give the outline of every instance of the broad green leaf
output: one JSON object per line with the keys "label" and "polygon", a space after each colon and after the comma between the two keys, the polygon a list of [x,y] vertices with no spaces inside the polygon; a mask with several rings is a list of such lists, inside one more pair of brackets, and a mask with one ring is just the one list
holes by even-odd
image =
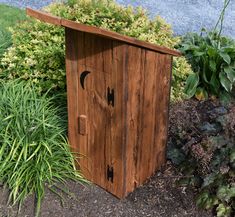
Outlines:
{"label": "broad green leaf", "polygon": [[199,83],[199,77],[198,73],[196,73],[189,75],[189,76],[186,82],[185,90],[186,94],[190,97],[189,98],[193,97],[196,91],[196,89]]}
{"label": "broad green leaf", "polygon": [[234,53],[235,49],[232,47],[225,47],[221,49],[223,52],[224,53],[232,53],[230,52]]}
{"label": "broad green leaf", "polygon": [[225,199],[227,196],[228,190],[229,192],[229,187],[227,186],[220,186],[217,191],[217,197],[221,200],[225,200]]}
{"label": "broad green leaf", "polygon": [[196,202],[197,206],[201,207],[205,207],[206,201],[208,200],[209,196],[210,196],[208,192],[204,192],[200,194],[197,198]]}
{"label": "broad green leaf", "polygon": [[222,91],[220,91],[219,96],[220,100],[223,105],[229,105],[231,102],[232,98],[231,94],[227,92],[224,90]]}
{"label": "broad green leaf", "polygon": [[196,91],[195,96],[198,100],[203,100],[208,99],[208,94],[206,90],[204,88],[198,87]]}
{"label": "broad green leaf", "polygon": [[220,186],[217,191],[217,196],[220,200],[224,201],[229,202],[231,198],[235,197],[235,187],[230,187],[227,185],[225,186]]}
{"label": "broad green leaf", "polygon": [[204,192],[202,193],[197,197],[196,204],[200,207],[207,209],[211,209],[214,205],[218,204],[218,202],[217,198],[211,195],[207,192]]}
{"label": "broad green leaf", "polygon": [[210,87],[211,85],[210,89],[211,88],[213,93],[216,94],[218,94],[220,86],[220,83],[219,78],[217,74],[217,72],[213,72],[210,82]]}
{"label": "broad green leaf", "polygon": [[231,92],[233,86],[232,83],[228,78],[225,72],[221,72],[220,75],[219,74],[221,84],[227,92]]}
{"label": "broad green leaf", "polygon": [[204,178],[202,188],[203,186],[203,188],[208,186],[212,184],[213,184],[217,177],[217,174],[213,173],[209,175],[208,175]]}
{"label": "broad green leaf", "polygon": [[206,53],[202,51],[195,51],[193,52],[194,56],[195,56],[199,57],[204,55]]}
{"label": "broad green leaf", "polygon": [[218,217],[229,217],[231,213],[231,207],[225,206],[225,205],[221,203],[222,204],[218,204],[220,205],[216,208],[217,216]]}
{"label": "broad green leaf", "polygon": [[209,80],[207,79],[210,79],[210,69],[209,65],[208,58],[202,58],[203,60],[202,76],[203,80],[207,83],[209,83]]}
{"label": "broad green leaf", "polygon": [[173,164],[178,165],[179,165],[185,160],[185,156],[181,150],[176,148],[170,148],[167,153],[167,158],[173,162]]}
{"label": "broad green leaf", "polygon": [[233,162],[235,162],[235,150],[233,150],[230,155],[230,160],[231,164]]}
{"label": "broad green leaf", "polygon": [[227,64],[230,64],[231,62],[231,57],[226,53],[220,52],[219,54]]}
{"label": "broad green leaf", "polygon": [[235,80],[235,71],[232,67],[228,66],[229,67],[225,67],[224,70],[227,75],[228,79],[233,83]]}
{"label": "broad green leaf", "polygon": [[207,53],[211,59],[211,57],[215,57],[217,54],[217,50],[215,48],[211,47],[209,47]]}
{"label": "broad green leaf", "polygon": [[214,73],[216,71],[217,67],[216,62],[214,60],[210,60],[209,63],[210,68]]}

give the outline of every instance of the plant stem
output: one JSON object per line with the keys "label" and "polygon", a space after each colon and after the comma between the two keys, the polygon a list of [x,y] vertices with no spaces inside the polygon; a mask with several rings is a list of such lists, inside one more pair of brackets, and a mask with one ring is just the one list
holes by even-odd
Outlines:
{"label": "plant stem", "polygon": [[223,28],[224,18],[225,12],[227,8],[231,1],[232,0],[224,0],[224,5],[218,20],[214,28],[213,32],[216,32],[217,29],[219,24],[220,24],[220,27],[218,35],[218,43],[220,39],[220,38]]}

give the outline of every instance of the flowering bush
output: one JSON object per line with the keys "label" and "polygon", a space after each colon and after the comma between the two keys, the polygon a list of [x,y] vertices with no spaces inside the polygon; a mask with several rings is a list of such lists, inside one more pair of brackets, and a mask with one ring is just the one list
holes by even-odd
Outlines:
{"label": "flowering bush", "polygon": [[[64,40],[64,29],[50,25],[31,19],[11,30],[13,39],[13,45],[5,54],[2,60],[1,65],[2,72],[1,77],[7,79],[19,78],[26,79],[32,79],[37,86],[39,91],[45,91],[51,88],[55,90],[65,91],[65,63]],[[173,37],[173,33],[170,27],[162,18],[158,17],[152,20],[149,19],[145,10],[138,8],[128,7],[126,8],[117,4],[111,0],[102,0],[98,1],[90,0],[83,0],[79,1],[71,1],[61,4],[58,3],[48,6],[45,10],[55,15],[86,24],[100,27],[153,43],[166,46],[172,49],[181,40],[177,37]],[[172,99],[175,100],[182,98],[184,95],[182,90],[186,79],[191,70],[184,57],[175,58],[173,73],[173,84]]]}

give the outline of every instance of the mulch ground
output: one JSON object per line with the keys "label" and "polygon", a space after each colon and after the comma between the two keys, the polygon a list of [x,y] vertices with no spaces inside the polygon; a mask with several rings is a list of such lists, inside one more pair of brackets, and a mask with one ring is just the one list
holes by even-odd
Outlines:
{"label": "mulch ground", "polygon": [[[194,189],[177,186],[174,182],[181,176],[169,161],[166,166],[159,171],[149,180],[142,186],[137,189],[126,198],[121,201],[96,185],[89,185],[83,186],[77,183],[72,182],[68,182],[68,186],[71,193],[70,195],[59,192],[64,198],[62,202],[60,197],[47,189],[45,197],[42,205],[41,212],[41,217],[114,217],[185,217],[210,217],[214,216],[210,212],[206,212],[197,208],[195,204],[195,197],[196,193]],[[17,216],[22,217],[33,217],[34,213],[35,201],[33,196],[31,196],[26,200],[19,213],[17,211],[17,207],[7,205],[7,197],[8,193],[6,189],[0,186],[0,217],[13,217]],[[174,108],[179,112],[180,104],[171,107],[171,124],[174,117]],[[195,102],[193,100],[192,105],[194,106]],[[185,104],[182,104],[182,108],[184,108]],[[189,102],[187,102],[187,106],[189,106]]]}

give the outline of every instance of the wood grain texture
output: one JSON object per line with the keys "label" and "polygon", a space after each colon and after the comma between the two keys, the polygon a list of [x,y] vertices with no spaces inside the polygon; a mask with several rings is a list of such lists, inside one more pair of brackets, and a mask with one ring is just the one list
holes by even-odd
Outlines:
{"label": "wood grain texture", "polygon": [[126,173],[125,171],[126,187],[126,193],[132,191],[135,187],[136,184],[137,186],[136,173],[137,156],[139,145],[139,127],[141,127],[139,123],[140,113],[141,115],[140,107],[140,103],[142,99],[142,92],[141,88],[143,80],[143,76],[144,70],[142,70],[141,65],[142,61],[141,60],[142,56],[141,55],[141,48],[131,46],[127,45],[126,69],[126,73],[127,73],[125,82],[127,82],[127,89],[125,94],[127,95],[126,104],[127,104],[126,111],[126,126],[127,124],[126,133],[127,137],[125,146],[126,148],[125,152],[126,156],[125,159],[126,167],[125,165]]}
{"label": "wood grain texture", "polygon": [[[123,145],[124,112],[123,87],[123,73],[119,73],[124,71],[124,57],[125,47],[122,43],[97,37],[91,34],[75,31],[70,29],[66,29],[66,44],[73,41],[72,45],[68,45],[66,54],[67,70],[68,99],[69,125],[69,138],[72,149],[80,152],[84,157],[79,159],[79,165],[81,170],[87,178],[119,197],[124,197],[124,169],[123,164],[124,160]],[[87,126],[86,133],[79,133],[79,123],[74,120],[85,116],[87,120]],[[107,88],[113,89],[115,94],[115,106],[108,105],[107,100]],[[107,170],[108,166],[112,167],[114,171],[114,175],[113,182],[108,181]],[[90,72],[84,82],[84,90],[80,82],[79,78],[84,71]]]}
{"label": "wood grain texture", "polygon": [[[119,198],[123,198],[137,187],[142,184],[158,169],[164,164],[165,160],[169,109],[170,85],[172,65],[172,56],[136,46],[102,37],[89,33],[66,28],[66,68],[68,101],[69,133],[69,141],[73,152],[75,152],[75,157],[79,157],[77,165],[88,179],[99,185]],[[108,93],[113,95],[114,103],[109,103]],[[81,84],[81,75],[86,71],[86,77]]]}
{"label": "wood grain texture", "polygon": [[61,26],[61,18],[52,15],[41,11],[34,10],[30,8],[26,8],[26,13],[27,15],[35,18],[41,21],[52,24],[59,26]]}
{"label": "wood grain texture", "polygon": [[154,110],[156,106],[158,106],[156,102],[155,97],[157,93],[156,84],[157,82],[156,77],[157,71],[155,62],[158,54],[154,52],[150,51],[144,51],[147,53],[142,57],[144,61],[143,64],[144,71],[143,76],[142,97],[141,95],[142,101],[140,105],[141,110],[139,123],[141,127],[141,131],[137,133],[140,135],[139,142],[139,155],[137,168],[138,174],[138,183],[142,183],[154,172],[153,169],[152,160],[151,155],[152,157],[153,146],[155,145],[153,137],[154,135],[154,128],[158,121],[155,119]]}
{"label": "wood grain texture", "polygon": [[157,84],[157,89],[158,93],[156,96],[157,105],[156,108],[156,116],[157,124],[155,130],[155,136],[156,144],[154,152],[156,153],[156,159],[155,157],[156,162],[154,164],[156,165],[156,169],[159,169],[161,165],[165,162],[166,158],[166,145],[167,141],[168,125],[169,108],[170,94],[171,71],[172,64],[172,60],[171,56],[167,55],[160,55],[158,59],[157,58],[158,70],[158,74],[157,74],[159,82]]}
{"label": "wood grain texture", "polygon": [[[71,147],[72,152],[76,152],[81,151],[78,145],[79,144],[78,135],[77,137],[78,127],[78,123],[77,116],[78,118],[78,113],[77,109],[78,109],[77,101],[78,95],[77,96],[78,90],[78,86],[77,82],[73,82],[78,80],[77,74],[78,68],[78,60],[77,62],[78,54],[78,50],[74,45],[78,40],[78,32],[70,29],[65,29],[66,39],[65,43],[66,45],[66,74],[67,88],[67,92],[68,116],[68,135]],[[74,156],[77,157],[79,156]]]}
{"label": "wood grain texture", "polygon": [[[170,92],[170,85],[172,61],[171,55],[162,54],[127,44],[121,42],[66,28],[66,62],[68,97],[69,129],[69,139],[73,151],[81,153],[84,157],[79,158],[79,166],[81,170],[87,178],[110,192],[120,198],[124,197],[146,181],[152,174],[164,164],[165,160],[168,118],[168,107]],[[79,133],[79,117],[86,117],[86,129]],[[114,96],[114,105],[108,103],[107,94],[108,90],[113,90]],[[90,72],[85,79],[83,87],[80,82],[80,76],[84,71]],[[109,179],[108,168],[113,171],[113,178]]]}
{"label": "wood grain texture", "polygon": [[27,8],[27,14],[32,17],[34,17],[42,21],[57,25],[61,25],[61,26],[84,32],[93,34],[102,37],[104,37],[120,41],[131,44],[132,45],[151,50],[159,52],[176,56],[181,56],[181,54],[179,51],[167,48],[167,47],[160,46],[143,41],[134,38],[119,34],[115,32],[110,31],[100,28],[86,25],[72,21],[57,17],[51,15],[40,11],[34,10]]}

